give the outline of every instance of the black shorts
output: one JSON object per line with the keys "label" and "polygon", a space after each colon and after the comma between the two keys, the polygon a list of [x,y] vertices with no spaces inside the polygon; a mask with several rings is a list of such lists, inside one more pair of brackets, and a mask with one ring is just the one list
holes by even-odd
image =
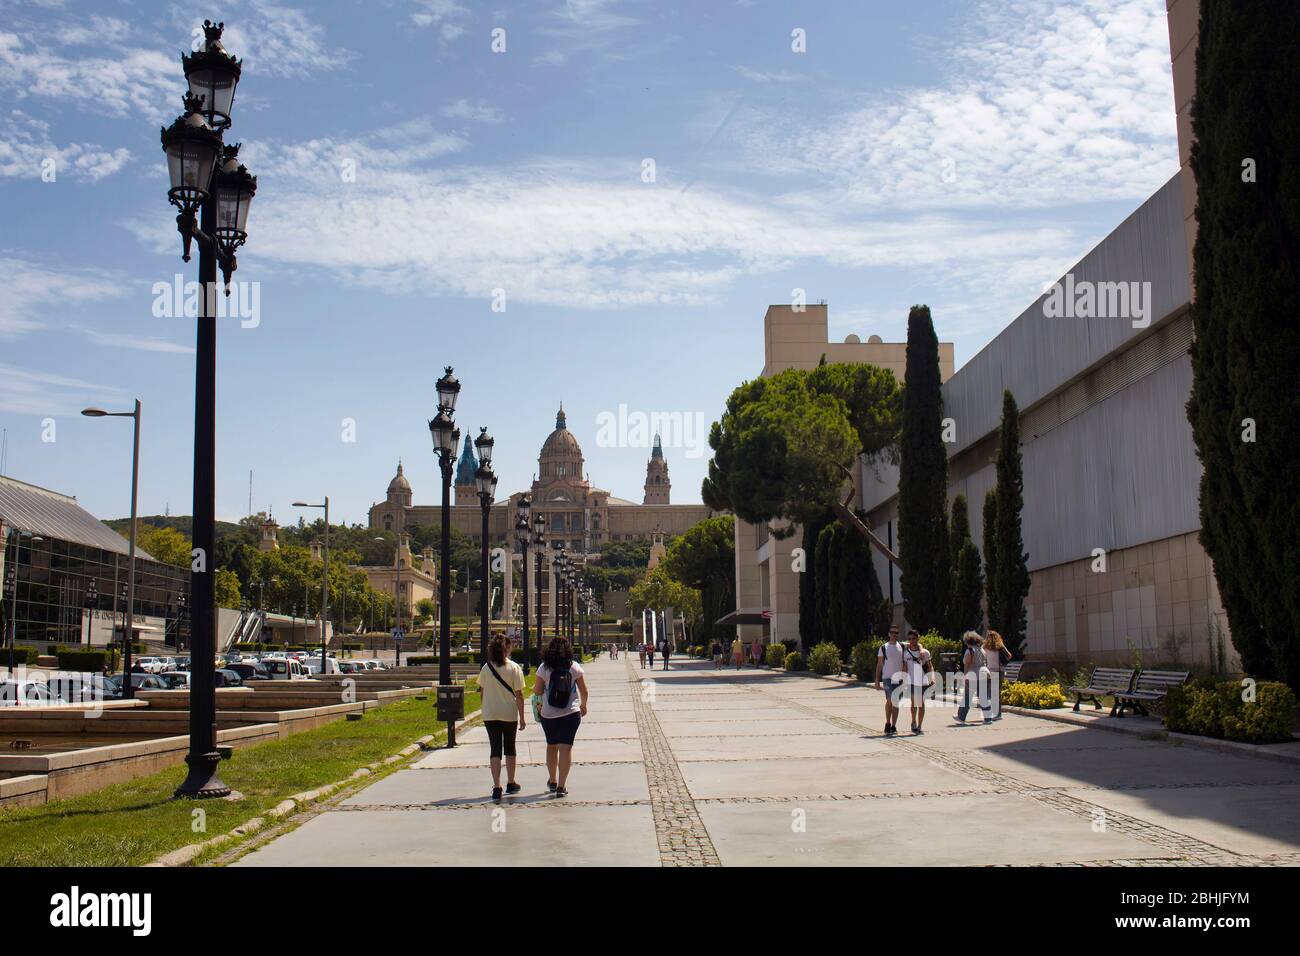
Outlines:
{"label": "black shorts", "polygon": [[546,741],[548,745],[573,745],[581,720],[581,713],[573,712],[557,718],[541,718]]}
{"label": "black shorts", "polygon": [[516,741],[517,723],[512,721],[488,720],[483,722],[488,734],[490,746],[490,757],[496,758],[516,756]]}

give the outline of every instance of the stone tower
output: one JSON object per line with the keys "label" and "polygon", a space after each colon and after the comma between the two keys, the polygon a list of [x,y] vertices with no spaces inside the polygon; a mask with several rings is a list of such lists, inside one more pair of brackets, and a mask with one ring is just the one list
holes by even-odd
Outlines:
{"label": "stone tower", "polygon": [[471,505],[476,507],[480,504],[477,494],[477,487],[475,481],[475,477],[478,465],[470,436],[466,434],[464,439],[463,450],[459,460],[454,479],[455,489],[455,506],[460,507]]}
{"label": "stone tower", "polygon": [[258,515],[262,519],[259,524],[261,534],[259,542],[259,550],[263,552],[278,550],[278,525],[271,517],[264,515]]}
{"label": "stone tower", "polygon": [[651,457],[647,465],[643,504],[670,504],[670,483],[667,464],[663,452],[660,435],[656,433]]}

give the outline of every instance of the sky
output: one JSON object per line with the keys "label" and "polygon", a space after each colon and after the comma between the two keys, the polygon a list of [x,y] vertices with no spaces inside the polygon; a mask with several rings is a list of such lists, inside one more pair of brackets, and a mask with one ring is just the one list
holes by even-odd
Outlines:
{"label": "sky", "polygon": [[330,495],[333,520],[363,523],[402,459],[417,504],[437,503],[438,476],[427,427],[444,365],[453,365],[463,386],[456,419],[467,434],[489,427],[502,494],[527,488],[561,401],[594,485],[640,502],[650,435],[601,425],[656,414],[691,426],[664,437],[675,503],[698,502],[708,457],[703,434],[733,388],[762,370],[764,310],[799,294],[828,303],[831,341],[853,334],[902,341],[910,305],[926,302],[961,366],[1178,170],[1165,0],[802,0],[537,0],[525,3],[419,0],[311,3],[0,0],[0,409],[5,475],[69,494],[104,519],[129,513],[130,421],[80,417],[87,405],[122,411],[143,402],[140,513],[190,514],[195,324],[168,288],[197,278],[197,259],[183,263],[158,132],[181,112],[181,60],[205,16],[226,21],[225,47],[245,63],[226,140],[259,179],[229,316],[218,321],[218,517],[235,521],[252,509],[296,522],[292,501]]}

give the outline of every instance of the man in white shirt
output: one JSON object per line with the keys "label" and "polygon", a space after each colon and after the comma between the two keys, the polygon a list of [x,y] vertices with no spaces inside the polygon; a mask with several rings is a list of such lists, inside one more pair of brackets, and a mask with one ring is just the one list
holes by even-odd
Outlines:
{"label": "man in white shirt", "polygon": [[914,628],[910,628],[908,634],[908,642],[901,647],[907,674],[907,686],[911,707],[912,733],[923,734],[922,726],[925,710],[925,695],[932,680],[931,653],[919,644],[919,632]]}
{"label": "man in white shirt", "polygon": [[886,718],[885,735],[896,733],[896,721],[900,708],[896,693],[904,678],[904,671],[902,647],[898,640],[899,634],[899,627],[895,625],[890,627],[887,642],[881,645],[878,651],[874,685],[877,690],[882,689],[882,675],[886,682],[885,714]]}

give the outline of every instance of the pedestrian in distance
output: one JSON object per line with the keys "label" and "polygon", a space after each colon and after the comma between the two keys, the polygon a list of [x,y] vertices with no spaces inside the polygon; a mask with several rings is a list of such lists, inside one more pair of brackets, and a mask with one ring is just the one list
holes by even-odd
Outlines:
{"label": "pedestrian in distance", "polygon": [[663,668],[666,672],[669,668],[669,664],[672,652],[672,643],[666,639],[663,643],[662,650]]}
{"label": "pedestrian in distance", "polygon": [[1012,656],[999,633],[990,629],[987,633],[983,643],[987,675],[986,686],[981,687],[981,699],[988,704],[984,707],[986,718],[999,721],[1002,716],[1000,708],[1000,676],[1003,666],[1011,660]]}
{"label": "pedestrian in distance", "polygon": [[732,663],[738,669],[743,667],[744,653],[744,643],[738,635],[732,643],[731,649]]}
{"label": "pedestrian in distance", "polygon": [[646,646],[644,641],[638,645],[638,650],[640,666],[643,670],[646,665]]}
{"label": "pedestrian in distance", "polygon": [[489,737],[490,751],[490,767],[493,783],[491,796],[493,800],[500,800],[503,794],[500,777],[503,757],[506,765],[507,781],[504,792],[513,795],[522,789],[516,781],[516,731],[525,730],[524,676],[521,667],[510,658],[511,641],[497,633],[491,639],[488,646],[488,658],[481,669],[478,680],[481,697],[482,718]]}
{"label": "pedestrian in distance", "polygon": [[722,643],[718,638],[714,638],[711,644],[710,651],[715,670],[721,669],[723,665],[723,654]]}
{"label": "pedestrian in distance", "polygon": [[925,712],[925,698],[933,681],[933,669],[930,652],[919,644],[919,631],[915,628],[908,628],[908,641],[902,650],[904,665],[907,671],[907,687],[911,709],[911,729],[914,734],[923,734],[923,723]]}
{"label": "pedestrian in distance", "polygon": [[[903,663],[902,646],[899,640],[899,627],[895,624],[889,628],[887,641],[878,648],[874,685],[876,689],[885,691],[885,735],[896,734],[896,724],[900,706],[899,700],[902,691],[901,684],[905,676]],[[882,689],[882,676],[885,683]]]}
{"label": "pedestrian in distance", "polygon": [[558,636],[551,640],[536,673],[534,693],[542,700],[540,717],[547,745],[548,789],[558,798],[568,796],[567,781],[571,766],[573,745],[582,719],[588,713],[588,691],[582,666],[574,660],[572,649],[566,638]]}
{"label": "pedestrian in distance", "polygon": [[649,666],[653,671],[655,660],[655,655],[656,649],[654,643],[647,641],[645,645]]}

